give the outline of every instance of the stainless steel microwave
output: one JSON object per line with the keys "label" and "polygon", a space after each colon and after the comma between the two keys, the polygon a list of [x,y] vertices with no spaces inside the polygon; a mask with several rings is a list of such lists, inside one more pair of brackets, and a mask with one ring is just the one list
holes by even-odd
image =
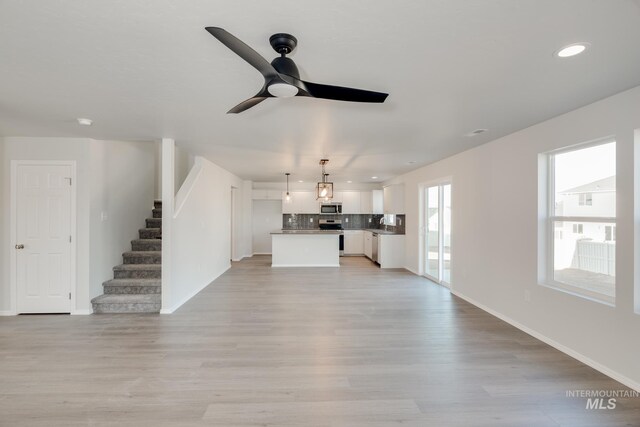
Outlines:
{"label": "stainless steel microwave", "polygon": [[320,214],[342,214],[342,204],[338,203],[322,203],[320,206]]}

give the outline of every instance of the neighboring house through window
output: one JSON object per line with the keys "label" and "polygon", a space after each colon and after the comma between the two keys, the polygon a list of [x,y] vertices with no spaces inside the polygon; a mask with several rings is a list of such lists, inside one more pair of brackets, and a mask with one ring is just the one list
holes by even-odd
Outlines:
{"label": "neighboring house through window", "polygon": [[616,141],[609,140],[601,143],[569,148],[548,154],[549,207],[547,236],[550,240],[546,260],[546,284],[594,299],[610,303],[615,302],[615,264],[616,186]]}

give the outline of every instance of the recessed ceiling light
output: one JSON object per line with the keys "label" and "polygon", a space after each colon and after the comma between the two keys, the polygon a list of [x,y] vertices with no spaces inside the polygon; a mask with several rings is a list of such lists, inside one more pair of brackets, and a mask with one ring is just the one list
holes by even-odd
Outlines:
{"label": "recessed ceiling light", "polygon": [[584,52],[590,45],[587,43],[582,42],[580,43],[576,43],[565,46],[555,52],[555,56],[562,58],[571,57],[579,54]]}
{"label": "recessed ceiling light", "polygon": [[350,180],[348,180],[347,183],[349,183],[349,184],[353,182]]}
{"label": "recessed ceiling light", "polygon": [[305,181],[301,180],[298,180],[299,183],[303,183]]}
{"label": "recessed ceiling light", "polygon": [[93,121],[91,119],[85,118],[77,118],[77,120],[78,124],[86,126],[91,126]]}
{"label": "recessed ceiling light", "polygon": [[410,164],[414,164],[417,162],[415,161],[411,160],[413,161],[408,161],[407,164],[412,165]]}
{"label": "recessed ceiling light", "polygon": [[372,176],[371,179],[378,179],[378,177],[376,176]]}

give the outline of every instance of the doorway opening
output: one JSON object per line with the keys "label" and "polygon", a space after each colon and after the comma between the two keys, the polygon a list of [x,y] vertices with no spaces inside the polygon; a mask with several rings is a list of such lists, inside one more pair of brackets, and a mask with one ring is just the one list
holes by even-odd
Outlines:
{"label": "doorway opening", "polygon": [[229,223],[230,229],[230,261],[234,261],[235,247],[235,208],[237,187],[231,187],[230,202],[230,219]]}
{"label": "doorway opening", "polygon": [[424,206],[423,210],[424,232],[424,276],[431,280],[446,287],[450,287],[451,279],[451,183],[443,183],[437,185],[429,186],[424,189]]}

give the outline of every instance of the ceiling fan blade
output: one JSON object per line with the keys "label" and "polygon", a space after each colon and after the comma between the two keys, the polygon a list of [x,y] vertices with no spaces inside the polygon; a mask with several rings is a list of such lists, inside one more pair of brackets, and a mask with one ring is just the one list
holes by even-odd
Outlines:
{"label": "ceiling fan blade", "polygon": [[303,81],[302,82],[306,87],[309,96],[319,98],[353,102],[376,103],[383,103],[389,94],[383,93],[358,89],[314,83]]}
{"label": "ceiling fan blade", "polygon": [[261,94],[257,95],[240,103],[228,111],[227,114],[233,114],[240,113],[248,109],[253,107],[268,98],[270,96],[261,96]]}
{"label": "ceiling fan blade", "polygon": [[267,79],[279,76],[278,73],[270,63],[253,49],[239,39],[220,27],[205,27],[207,31],[235,53],[255,68]]}

